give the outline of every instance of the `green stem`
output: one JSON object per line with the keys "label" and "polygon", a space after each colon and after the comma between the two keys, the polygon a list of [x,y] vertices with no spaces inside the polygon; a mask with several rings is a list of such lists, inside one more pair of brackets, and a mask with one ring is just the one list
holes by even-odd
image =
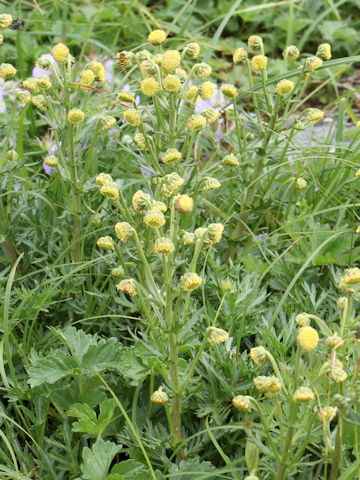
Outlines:
{"label": "green stem", "polygon": [[81,262],[81,245],[80,241],[81,227],[81,196],[78,183],[78,178],[76,165],[75,160],[75,154],[73,125],[71,123],[68,128],[69,150],[69,161],[72,195],[71,207],[73,218],[72,248],[73,258],[75,262]]}
{"label": "green stem", "polygon": [[[254,92],[251,94],[255,111],[256,114],[259,130],[263,135],[264,131],[263,126],[260,114],[257,98],[257,94]],[[248,77],[249,81],[250,89],[252,89],[254,85],[249,59],[247,57],[246,60],[246,64]]]}
{"label": "green stem", "polygon": [[98,121],[96,127],[94,134],[93,134],[92,138],[86,158],[85,165],[83,170],[83,174],[81,184],[81,189],[85,183],[86,182],[93,157],[93,152],[96,142],[97,137],[100,129],[100,121]]}

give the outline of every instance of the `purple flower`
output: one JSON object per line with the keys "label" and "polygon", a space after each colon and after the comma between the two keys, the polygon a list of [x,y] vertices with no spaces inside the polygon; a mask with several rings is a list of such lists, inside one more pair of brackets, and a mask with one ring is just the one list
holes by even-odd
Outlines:
{"label": "purple flower", "polygon": [[[35,66],[33,69],[32,74],[33,78],[38,78],[43,75],[45,75],[50,76],[52,72],[50,71],[52,70],[45,70],[39,67]],[[52,64],[56,66],[58,64],[57,63],[54,58],[51,54],[44,54],[39,58],[45,58],[49,59]]]}
{"label": "purple flower", "polygon": [[114,63],[114,60],[110,59],[108,59],[104,62],[104,66],[106,70],[105,77],[107,83],[111,83],[112,81],[113,73],[113,69],[112,67]]}
{"label": "purple flower", "polygon": [[[52,174],[52,167],[48,165],[46,165],[43,161],[43,168],[46,174],[49,176]],[[58,150],[57,144],[55,143],[54,145],[49,148],[48,153],[49,156],[55,154]],[[60,142],[60,147],[62,144],[62,142]]]}
{"label": "purple flower", "polygon": [[15,191],[18,191],[22,189],[22,184],[19,182],[15,184],[14,185],[13,187]]}
{"label": "purple flower", "polygon": [[143,167],[141,167],[141,171],[144,176],[152,176],[152,172]]}
{"label": "purple flower", "polygon": [[5,113],[6,111],[6,105],[4,101],[4,87],[2,86],[0,86],[0,113]]}
{"label": "purple flower", "polygon": [[43,162],[43,168],[45,172],[49,177],[51,174],[52,169],[51,166],[47,165]]}

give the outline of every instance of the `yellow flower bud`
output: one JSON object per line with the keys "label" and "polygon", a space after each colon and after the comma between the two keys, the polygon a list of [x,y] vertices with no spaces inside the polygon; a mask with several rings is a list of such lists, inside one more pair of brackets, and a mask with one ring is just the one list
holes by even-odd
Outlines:
{"label": "yellow flower bud", "polygon": [[294,82],[290,81],[291,80],[284,79],[277,83],[276,88],[276,92],[280,95],[287,95],[291,93],[293,91],[294,87]]}
{"label": "yellow flower bud", "polygon": [[235,98],[238,94],[237,90],[233,85],[229,84],[226,84],[221,86],[221,91],[225,98]]}
{"label": "yellow flower bud", "polygon": [[260,346],[249,349],[251,350],[250,351],[250,356],[254,363],[260,366],[262,366],[266,364],[267,358],[266,354],[267,352],[264,347]]}
{"label": "yellow flower bud", "polygon": [[206,125],[207,123],[206,118],[201,115],[195,114],[191,116],[187,124],[187,128],[191,131],[197,131],[203,129]]}
{"label": "yellow flower bud", "polygon": [[360,131],[360,121],[358,121],[356,122],[356,126]]}
{"label": "yellow flower bud", "polygon": [[132,126],[139,126],[141,123],[141,119],[139,114],[136,110],[132,109],[126,109],[124,113],[124,118],[127,123]]}
{"label": "yellow flower bud", "polygon": [[118,99],[123,102],[130,103],[135,103],[135,99],[132,93],[130,93],[126,91],[123,91],[118,93]]}
{"label": "yellow flower bud", "polygon": [[182,235],[182,242],[185,246],[193,244],[195,241],[195,237],[194,233],[188,232],[183,232]]}
{"label": "yellow flower bud", "polygon": [[170,148],[166,150],[166,152],[161,155],[161,159],[163,163],[167,164],[175,162],[180,160],[182,156],[180,152],[176,149],[174,148]]}
{"label": "yellow flower bud", "polygon": [[106,72],[105,67],[99,62],[94,62],[91,62],[90,67],[91,70],[94,74],[98,80],[98,81],[102,83],[105,82],[106,76]]}
{"label": "yellow flower bud", "polygon": [[161,66],[162,58],[162,54],[156,54],[152,56],[152,60],[156,65]]}
{"label": "yellow flower bud", "polygon": [[161,201],[152,201],[151,204],[151,210],[156,210],[161,212],[164,213],[167,211],[167,207],[165,203]]}
{"label": "yellow flower bud", "polygon": [[177,191],[184,182],[184,179],[181,177],[175,172],[173,172],[173,173],[165,175],[162,180],[162,187],[161,191],[164,198],[171,197],[174,193],[178,192]]}
{"label": "yellow flower bud", "polygon": [[163,79],[162,84],[164,89],[170,92],[174,92],[178,91],[181,87],[181,82],[179,78],[177,76],[169,74]]}
{"label": "yellow flower bud", "polygon": [[261,47],[263,42],[262,41],[261,37],[255,35],[251,35],[248,39],[248,45],[251,50],[256,51],[254,50],[259,50]]}
{"label": "yellow flower bud", "polygon": [[347,302],[347,298],[345,297],[341,297],[337,300],[336,304],[337,306],[340,310],[344,310],[345,306],[346,308]]}
{"label": "yellow flower bud", "polygon": [[226,164],[230,166],[239,166],[239,161],[236,155],[232,154],[228,154],[222,159],[222,163]]}
{"label": "yellow flower bud", "polygon": [[307,181],[304,178],[300,177],[296,179],[296,189],[301,191],[302,190],[306,189],[307,185]]}
{"label": "yellow flower bud", "polygon": [[145,215],[144,219],[144,223],[148,226],[154,228],[158,228],[163,226],[166,222],[165,218],[162,212],[161,212],[157,210],[151,210]]}
{"label": "yellow flower bud", "polygon": [[159,45],[164,42],[167,36],[165,32],[162,30],[158,29],[149,33],[148,37],[148,41],[154,45]]}
{"label": "yellow flower bud", "polygon": [[38,67],[44,70],[49,71],[51,70],[51,66],[52,64],[50,60],[47,58],[41,57],[37,59],[36,58],[35,65]]}
{"label": "yellow flower bud", "polygon": [[191,42],[185,46],[183,51],[184,57],[184,58],[189,59],[194,59],[199,55],[200,51],[200,47],[198,43],[195,42]]}
{"label": "yellow flower bud", "polygon": [[31,103],[31,93],[25,90],[17,93],[16,98],[16,103],[20,105],[29,103],[30,101]]}
{"label": "yellow flower bud", "polygon": [[105,185],[105,184],[113,182],[113,181],[112,177],[108,174],[102,172],[98,174],[95,179],[96,183],[101,186]]}
{"label": "yellow flower bud", "polygon": [[68,58],[69,54],[69,50],[67,46],[61,43],[59,43],[53,47],[51,51],[52,55],[56,61],[56,62],[61,63],[65,61]]}
{"label": "yellow flower bud", "polygon": [[118,185],[114,182],[109,182],[102,186],[101,185],[100,192],[101,194],[108,198],[115,199],[117,199],[119,196],[119,189]]}
{"label": "yellow flower bud", "polygon": [[317,56],[324,60],[330,60],[332,56],[331,51],[331,45],[327,43],[326,43],[319,45],[319,46],[317,50],[316,55]]}
{"label": "yellow flower bud", "polygon": [[314,349],[315,349],[318,344],[319,338],[317,331],[313,328],[309,326],[305,326],[300,328],[297,337],[297,342],[300,348],[308,352],[313,350]]}
{"label": "yellow flower bud", "polygon": [[223,329],[212,326],[206,328],[207,336],[208,334],[208,339],[209,343],[214,344],[225,342],[229,339],[229,333],[224,330]]}
{"label": "yellow flower bud", "polygon": [[207,124],[211,124],[218,120],[219,116],[219,112],[215,109],[210,107],[201,112],[201,115],[205,117],[207,122]]}
{"label": "yellow flower bud", "polygon": [[4,30],[9,27],[12,23],[13,22],[13,18],[12,15],[8,14],[1,14],[0,17],[0,30]]}
{"label": "yellow flower bud", "polygon": [[16,73],[17,71],[14,66],[8,63],[2,63],[0,66],[0,78],[8,79],[9,78],[13,77]]}
{"label": "yellow flower bud", "polygon": [[149,207],[150,203],[150,195],[145,193],[141,190],[137,190],[139,191],[136,191],[132,198],[132,202],[134,210],[139,213],[143,211]]}
{"label": "yellow flower bud", "polygon": [[203,100],[210,100],[214,94],[215,90],[215,86],[212,82],[208,81],[206,81],[202,83],[200,87],[200,95]]}
{"label": "yellow flower bud", "polygon": [[257,55],[252,58],[252,65],[255,71],[262,71],[266,70],[267,64],[267,57],[263,55]]}
{"label": "yellow flower bud", "polygon": [[255,387],[259,392],[263,393],[267,396],[270,396],[280,391],[281,389],[281,383],[277,377],[271,376],[259,376],[253,379]]}
{"label": "yellow flower bud", "polygon": [[208,190],[216,189],[221,187],[221,183],[215,178],[209,177],[204,177],[203,180],[203,190],[207,191]]}
{"label": "yellow flower bud", "polygon": [[83,111],[79,109],[73,109],[68,112],[68,116],[67,117],[69,122],[73,124],[75,124],[83,121],[85,116]]}
{"label": "yellow flower bud", "polygon": [[105,116],[101,118],[100,121],[101,130],[105,131],[106,130],[107,130],[115,124],[116,124],[116,119],[112,116]]}
{"label": "yellow flower bud", "polygon": [[248,55],[245,49],[241,47],[237,49],[236,49],[233,55],[233,61],[235,64],[239,64],[243,62],[248,56]]}
{"label": "yellow flower bud", "polygon": [[81,72],[79,82],[81,86],[91,86],[93,83],[95,79],[95,75],[94,75],[93,71],[88,69]]}
{"label": "yellow flower bud", "polygon": [[308,71],[311,72],[315,71],[316,70],[322,66],[323,62],[320,57],[312,56],[314,57],[310,57],[305,60],[305,65]]}
{"label": "yellow flower bud", "polygon": [[294,393],[292,399],[293,397],[293,401],[298,402],[309,402],[314,400],[315,398],[313,391],[310,388],[306,387],[299,387]]}
{"label": "yellow flower bud", "polygon": [[168,50],[166,51],[165,51],[162,57],[162,61],[161,66],[164,72],[167,73],[171,73],[173,72],[179,67],[181,59],[180,54],[177,50]]}
{"label": "yellow flower bud", "polygon": [[45,97],[42,95],[37,95],[32,97],[32,102],[38,109],[42,111],[46,111],[47,109],[45,101]]}
{"label": "yellow flower bud", "polygon": [[38,87],[36,83],[36,79],[33,78],[29,78],[22,81],[23,88],[24,88],[28,89],[35,93],[38,92]]}
{"label": "yellow flower bud", "polygon": [[292,60],[296,60],[299,57],[300,53],[297,47],[293,45],[290,45],[285,48],[282,54],[284,59]]}
{"label": "yellow flower bud", "polygon": [[163,254],[165,255],[173,253],[175,247],[171,239],[164,237],[160,237],[155,241],[154,248],[154,252],[157,254]]}
{"label": "yellow flower bud", "polygon": [[204,78],[210,75],[212,71],[212,70],[211,66],[206,63],[199,63],[195,65],[194,65],[193,69],[194,73],[197,78]]}
{"label": "yellow flower bud", "polygon": [[97,242],[97,246],[101,249],[106,250],[114,250],[114,243],[111,237],[110,236],[106,236],[104,237],[100,237]]}
{"label": "yellow flower bud", "polygon": [[306,119],[309,122],[317,122],[323,119],[324,118],[324,114],[321,110],[314,108],[310,108],[312,109],[309,109],[307,114]]}
{"label": "yellow flower bud", "polygon": [[145,79],[141,81],[141,90],[144,94],[148,96],[152,96],[156,95],[159,91],[160,90],[160,86],[158,82],[153,78],[145,78]]}
{"label": "yellow flower bud", "polygon": [[156,75],[158,70],[156,63],[150,60],[143,60],[145,61],[141,62],[141,69],[144,74],[148,77],[152,77]]}
{"label": "yellow flower bud", "polygon": [[210,241],[213,243],[217,243],[221,240],[224,228],[224,226],[220,223],[210,223],[207,228]]}
{"label": "yellow flower bud", "polygon": [[150,398],[153,403],[162,404],[164,404],[168,402],[168,395],[163,391],[163,387],[161,386],[160,386],[157,391],[154,391],[151,396]]}
{"label": "yellow flower bud", "polygon": [[220,286],[221,290],[225,293],[225,292],[229,292],[233,290],[234,286],[234,282],[233,281],[229,279],[226,279],[220,282]]}
{"label": "yellow flower bud", "polygon": [[235,396],[232,400],[232,403],[234,407],[242,411],[249,412],[251,411],[251,406],[250,397],[241,395],[237,395],[239,396]]}
{"label": "yellow flower bud", "polygon": [[323,423],[328,423],[333,419],[336,414],[337,409],[333,407],[329,406],[324,406],[326,407],[321,408],[318,415],[319,420]]}
{"label": "yellow flower bud", "polygon": [[151,58],[151,54],[148,50],[144,49],[145,50],[138,51],[135,55],[136,59],[140,62],[141,62],[152,59]]}
{"label": "yellow flower bud", "polygon": [[134,139],[138,146],[144,150],[148,149],[147,148],[144,135],[141,133],[137,133],[134,135]]}
{"label": "yellow flower bud", "polygon": [[185,194],[181,195],[177,195],[176,199],[175,200],[175,207],[178,212],[183,213],[188,213],[192,211],[193,209],[194,203],[193,199],[189,196]]}
{"label": "yellow flower bud", "polygon": [[356,267],[352,268],[346,269],[343,277],[339,285],[339,289],[345,291],[349,288],[353,287],[355,284],[357,287],[360,282],[360,269]]}
{"label": "yellow flower bud", "polygon": [[11,149],[7,151],[5,156],[8,161],[16,162],[19,158],[19,156],[15,149]]}
{"label": "yellow flower bud", "polygon": [[118,266],[120,267],[116,267],[111,270],[111,275],[116,278],[123,276],[125,274],[124,270],[122,266]]}
{"label": "yellow flower bud", "polygon": [[308,326],[310,325],[310,320],[307,314],[305,313],[300,313],[302,314],[298,314],[295,318],[295,322],[301,327]]}
{"label": "yellow flower bud", "polygon": [[115,232],[120,241],[124,242],[125,243],[130,239],[133,234],[133,229],[131,225],[129,223],[125,222],[117,222],[115,226]]}
{"label": "yellow flower bud", "polygon": [[4,35],[0,34],[0,45],[4,44],[3,43],[3,36]]}
{"label": "yellow flower bud", "polygon": [[116,285],[116,289],[126,294],[131,296],[135,296],[137,293],[136,283],[135,280],[131,279],[125,279],[121,281],[120,282],[120,283]]}
{"label": "yellow flower bud", "polygon": [[44,89],[42,90],[49,89],[52,87],[52,84],[48,76],[44,75],[39,77],[35,80],[37,86],[39,90]]}
{"label": "yellow flower bud", "polygon": [[189,87],[187,91],[184,95],[184,98],[187,100],[192,100],[197,96],[198,92],[198,87],[193,85]]}
{"label": "yellow flower bud", "polygon": [[57,158],[53,155],[49,155],[44,158],[44,162],[46,165],[55,167],[58,166],[58,162]]}
{"label": "yellow flower bud", "polygon": [[184,291],[189,292],[196,289],[200,286],[202,282],[202,278],[200,276],[193,272],[188,272],[183,275],[180,280],[181,287]]}

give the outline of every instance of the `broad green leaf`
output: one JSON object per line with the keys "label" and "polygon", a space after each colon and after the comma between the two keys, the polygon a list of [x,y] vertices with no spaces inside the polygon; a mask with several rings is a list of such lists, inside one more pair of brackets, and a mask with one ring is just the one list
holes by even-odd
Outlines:
{"label": "broad green leaf", "polygon": [[67,413],[69,416],[78,418],[80,420],[73,424],[73,431],[82,433],[86,433],[94,435],[100,435],[107,426],[108,426],[112,419],[115,406],[113,399],[108,399],[100,405],[100,412],[98,417],[93,409],[86,404],[75,404],[69,409]]}
{"label": "broad green leaf", "polygon": [[65,377],[73,374],[77,366],[75,359],[67,355],[60,350],[59,350],[43,358],[38,358],[32,366],[28,368],[29,382],[32,388],[40,385],[44,383],[48,383],[52,384]]}
{"label": "broad green leaf", "polygon": [[115,443],[99,439],[93,444],[92,448],[85,447],[82,454],[83,458],[83,464],[81,465],[82,477],[85,480],[104,480],[106,477],[111,463],[114,457],[121,449],[121,445],[116,445]]}

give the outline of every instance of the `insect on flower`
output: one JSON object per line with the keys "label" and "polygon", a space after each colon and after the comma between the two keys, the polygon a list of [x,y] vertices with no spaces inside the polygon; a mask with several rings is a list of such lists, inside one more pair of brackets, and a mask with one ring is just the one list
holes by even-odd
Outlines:
{"label": "insect on flower", "polygon": [[10,29],[17,30],[23,30],[24,20],[22,19],[16,18],[9,27]]}

